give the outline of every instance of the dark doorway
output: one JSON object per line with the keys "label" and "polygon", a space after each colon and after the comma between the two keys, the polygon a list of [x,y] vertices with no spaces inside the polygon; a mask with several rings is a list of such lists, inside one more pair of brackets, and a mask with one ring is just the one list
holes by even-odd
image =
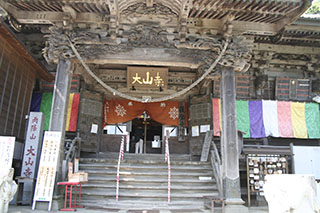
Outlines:
{"label": "dark doorway", "polygon": [[[160,143],[160,147],[156,148],[152,146],[152,142],[155,140],[155,136],[160,138],[160,142],[162,139],[162,124],[157,122],[146,116],[146,118],[143,117],[132,120],[132,131],[130,135],[131,139],[130,148],[130,153],[135,153],[135,146],[136,142],[138,142],[140,138],[146,143],[146,152],[143,151],[143,153],[154,154],[161,154],[162,147],[162,143]],[[145,135],[145,131],[146,133],[146,138]]]}

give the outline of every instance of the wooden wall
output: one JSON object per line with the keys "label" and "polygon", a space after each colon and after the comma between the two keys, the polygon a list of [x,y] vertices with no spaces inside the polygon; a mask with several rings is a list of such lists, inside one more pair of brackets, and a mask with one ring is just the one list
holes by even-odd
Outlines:
{"label": "wooden wall", "polygon": [[15,136],[19,142],[24,140],[27,120],[24,117],[29,114],[29,109],[36,72],[24,58],[20,56],[18,52],[3,38],[0,35],[0,135],[6,135]]}

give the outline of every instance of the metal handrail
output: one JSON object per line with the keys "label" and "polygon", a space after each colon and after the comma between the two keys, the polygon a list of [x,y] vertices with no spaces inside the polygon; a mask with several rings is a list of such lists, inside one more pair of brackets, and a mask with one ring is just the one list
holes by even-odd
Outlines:
{"label": "metal handrail", "polygon": [[116,201],[118,201],[119,195],[119,184],[120,168],[120,163],[122,159],[123,161],[124,151],[124,136],[122,136],[121,141],[119,153],[118,163],[117,170],[117,176],[116,191]]}
{"label": "metal handrail", "polygon": [[222,167],[220,156],[217,148],[214,142],[212,140],[213,146],[213,150],[209,151],[211,152],[211,162],[213,170],[214,175],[216,180],[218,190],[220,195],[223,196],[223,184],[221,167]]}
{"label": "metal handrail", "polygon": [[169,141],[168,141],[170,133],[169,132],[169,131],[166,132],[165,141],[165,160],[168,164],[168,203],[170,203],[171,199],[171,171],[170,158],[169,145]]}

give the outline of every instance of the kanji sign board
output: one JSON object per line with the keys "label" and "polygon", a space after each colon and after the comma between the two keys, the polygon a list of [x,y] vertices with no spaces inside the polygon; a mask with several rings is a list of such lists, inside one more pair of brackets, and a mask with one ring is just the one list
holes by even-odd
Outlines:
{"label": "kanji sign board", "polygon": [[6,170],[11,168],[12,167],[12,163],[14,150],[15,141],[15,137],[0,136],[0,158],[1,170]]}
{"label": "kanji sign board", "polygon": [[35,205],[37,201],[45,201],[49,202],[48,212],[51,210],[53,192],[55,181],[56,172],[58,160],[60,144],[61,142],[61,132],[53,131],[46,131],[44,135],[39,167],[34,197],[33,200],[33,204],[32,209],[35,210]]}

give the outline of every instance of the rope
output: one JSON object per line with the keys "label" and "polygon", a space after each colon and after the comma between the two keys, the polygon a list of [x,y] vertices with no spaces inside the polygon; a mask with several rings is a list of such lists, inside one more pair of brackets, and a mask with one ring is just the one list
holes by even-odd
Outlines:
{"label": "rope", "polygon": [[124,149],[124,136],[122,136],[121,141],[119,155],[117,169],[117,175],[116,190],[116,201],[118,201],[119,197],[119,184],[120,168],[120,163],[122,159],[123,161]]}
{"label": "rope", "polygon": [[114,96],[116,95],[120,97],[134,101],[146,103],[144,102],[160,102],[172,99],[182,95],[190,90],[194,87],[206,77],[213,70],[224,54],[227,48],[230,41],[229,37],[227,37],[227,39],[223,48],[219,55],[214,62],[207,70],[203,75],[190,85],[187,87],[175,93],[168,96],[163,97],[154,99],[144,99],[138,98],[128,95],[125,94],[117,90],[116,90],[109,86],[105,83],[98,77],[94,74],[83,60],[79,53],[69,38],[68,36],[67,38],[72,49],[78,59],[81,63],[85,69],[91,76],[92,77],[106,89],[110,91]]}

